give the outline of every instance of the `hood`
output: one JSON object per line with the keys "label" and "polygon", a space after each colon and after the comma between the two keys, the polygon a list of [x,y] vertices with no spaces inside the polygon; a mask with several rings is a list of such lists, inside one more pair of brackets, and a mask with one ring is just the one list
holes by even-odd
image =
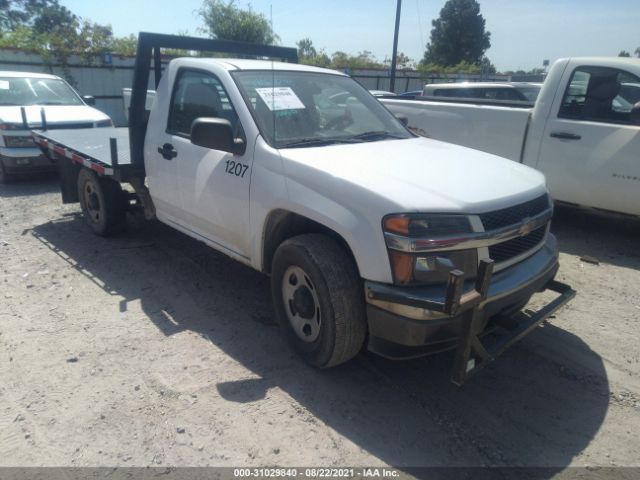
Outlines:
{"label": "hood", "polygon": [[[35,105],[24,107],[29,125],[32,128],[41,124],[41,109],[44,107],[47,123],[52,124],[59,124],[85,122],[96,122],[110,119],[107,115],[97,109],[84,105],[66,105],[46,106]],[[22,124],[21,107],[17,106],[0,106],[0,123]]]}
{"label": "hood", "polygon": [[480,213],[503,208],[527,201],[546,192],[544,176],[535,170],[512,161],[472,149],[425,138],[414,138],[403,140],[390,140],[353,144],[341,144],[318,148],[292,148],[279,150],[287,177],[330,198],[365,204],[381,213],[419,212]]}

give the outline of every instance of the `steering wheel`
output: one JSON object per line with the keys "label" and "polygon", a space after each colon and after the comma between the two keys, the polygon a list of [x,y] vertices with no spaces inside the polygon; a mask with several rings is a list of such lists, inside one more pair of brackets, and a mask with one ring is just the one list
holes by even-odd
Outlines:
{"label": "steering wheel", "polygon": [[347,109],[344,114],[331,120],[327,122],[324,128],[328,130],[341,130],[346,128],[354,123],[351,113],[351,111]]}

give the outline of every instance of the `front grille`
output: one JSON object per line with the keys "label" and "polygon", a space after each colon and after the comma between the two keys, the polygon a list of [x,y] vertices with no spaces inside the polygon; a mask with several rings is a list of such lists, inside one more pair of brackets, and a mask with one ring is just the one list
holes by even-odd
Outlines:
{"label": "front grille", "polygon": [[549,208],[549,200],[546,194],[532,200],[518,205],[500,210],[490,212],[479,215],[484,227],[485,231],[488,231],[516,224],[528,217],[532,217],[541,213]]}
{"label": "front grille", "polygon": [[507,261],[531,250],[540,244],[544,240],[546,232],[546,226],[543,226],[524,236],[520,237],[495,245],[489,247],[489,257],[494,260],[494,262],[499,263]]}

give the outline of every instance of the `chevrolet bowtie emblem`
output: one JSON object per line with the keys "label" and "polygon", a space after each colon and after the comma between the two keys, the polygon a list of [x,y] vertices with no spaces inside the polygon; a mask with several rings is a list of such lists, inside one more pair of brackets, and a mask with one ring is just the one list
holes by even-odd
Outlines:
{"label": "chevrolet bowtie emblem", "polygon": [[523,219],[525,223],[519,228],[519,233],[521,236],[525,236],[529,234],[530,234],[533,229],[533,226],[530,220],[530,218]]}

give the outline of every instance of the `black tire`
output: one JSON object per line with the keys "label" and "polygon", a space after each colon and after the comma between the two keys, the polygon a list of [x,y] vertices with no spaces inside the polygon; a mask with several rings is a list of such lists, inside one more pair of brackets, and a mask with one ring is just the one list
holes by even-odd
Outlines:
{"label": "black tire", "polygon": [[4,165],[1,159],[0,160],[0,184],[6,184],[10,183],[12,179],[11,175],[7,173]]}
{"label": "black tire", "polygon": [[[359,353],[365,341],[367,326],[362,283],[354,261],[337,242],[327,236],[318,234],[308,234],[291,238],[280,245],[274,256],[271,280],[272,298],[278,322],[286,339],[309,364],[319,368],[333,367],[351,359]],[[307,309],[309,304],[296,298],[301,288],[311,292],[315,307]],[[295,292],[289,301],[285,300],[292,288]],[[303,309],[313,317],[304,318]],[[294,328],[304,322],[308,322],[301,328]],[[299,296],[304,298],[305,292]]]}
{"label": "black tire", "polygon": [[85,221],[95,234],[102,236],[108,236],[123,230],[126,224],[126,205],[124,193],[119,183],[109,179],[100,177],[92,171],[83,167],[78,174],[78,194]]}

